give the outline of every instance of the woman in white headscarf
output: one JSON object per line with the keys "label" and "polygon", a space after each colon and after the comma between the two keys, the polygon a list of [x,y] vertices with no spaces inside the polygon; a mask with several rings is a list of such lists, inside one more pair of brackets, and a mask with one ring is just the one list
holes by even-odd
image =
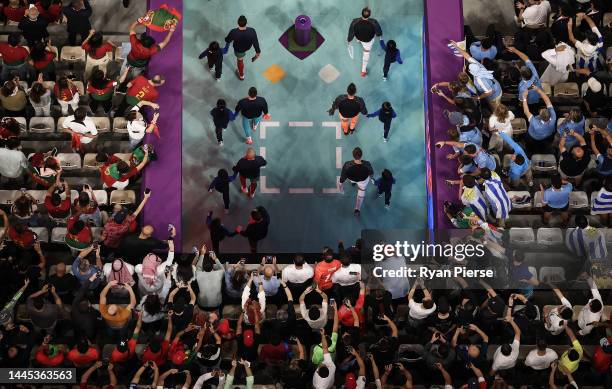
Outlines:
{"label": "woman in white headscarf", "polygon": [[139,290],[142,295],[159,293],[162,289],[166,278],[165,273],[166,269],[170,269],[172,267],[174,260],[174,242],[170,240],[168,242],[169,250],[166,261],[164,262],[156,255],[152,253],[147,254],[143,260],[143,263],[135,266],[135,272],[138,277]]}

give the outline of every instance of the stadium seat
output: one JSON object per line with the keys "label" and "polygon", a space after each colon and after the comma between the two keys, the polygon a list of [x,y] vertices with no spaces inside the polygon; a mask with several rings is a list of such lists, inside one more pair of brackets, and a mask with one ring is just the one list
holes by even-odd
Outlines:
{"label": "stadium seat", "polygon": [[65,243],[65,237],[67,233],[67,229],[64,227],[56,227],[52,229],[51,234],[51,242],[56,243]]}
{"label": "stadium seat", "polygon": [[512,245],[524,245],[533,244],[535,241],[535,237],[534,232],[532,228],[526,228],[514,227],[509,229],[509,240]]}
{"label": "stadium seat", "polygon": [[513,129],[513,135],[517,135],[522,134],[527,132],[527,124],[524,118],[516,118],[511,121],[511,122]]}
{"label": "stadium seat", "polygon": [[99,132],[110,132],[111,128],[110,121],[108,117],[91,117],[91,118],[95,124],[98,131]]}
{"label": "stadium seat", "polygon": [[542,197],[541,191],[537,191],[534,195],[533,207],[536,208],[543,208]]}
{"label": "stadium seat", "polygon": [[113,155],[124,161],[128,163],[130,162],[130,159],[132,154],[130,153],[116,153]]}
{"label": "stadium seat", "polygon": [[44,85],[46,89],[53,91],[55,84],[55,82],[53,81],[43,81],[43,85]]}
{"label": "stadium seat", "polygon": [[110,199],[110,204],[134,204],[136,201],[136,193],[132,190],[115,190],[111,192]]}
{"label": "stadium seat", "polygon": [[550,84],[545,82],[542,82],[542,88],[544,91],[546,95],[551,96],[552,94],[552,88]]}
{"label": "stadium seat", "polygon": [[74,80],[73,83],[77,88],[78,91],[81,98],[86,97],[84,85],[82,81],[78,81]]}
{"label": "stadium seat", "polygon": [[31,229],[37,236],[37,240],[44,243],[48,243],[49,241],[49,233],[47,228],[45,227],[30,227],[30,231]]}
{"label": "stadium seat", "polygon": [[566,280],[565,275],[565,271],[563,267],[553,267],[541,266],[539,273],[539,282],[557,282]]}
{"label": "stadium seat", "polygon": [[125,118],[121,117],[115,117],[113,120],[113,132],[120,133],[127,133],[127,122]]}
{"label": "stadium seat", "polygon": [[56,158],[60,161],[60,165],[62,169],[70,170],[79,169],[81,168],[81,156],[77,153],[59,153]]}
{"label": "stadium seat", "polygon": [[31,117],[29,124],[29,131],[39,133],[50,133],[55,132],[55,120],[51,117]]}
{"label": "stadium seat", "polygon": [[[511,200],[513,209],[528,209],[532,208],[532,197],[529,191],[508,191],[508,196]],[[530,201],[521,202],[517,201],[524,198],[528,198]]]}
{"label": "stadium seat", "polygon": [[28,83],[25,81],[21,80],[20,82],[19,80],[19,85],[23,90],[27,92],[29,88]]}
{"label": "stadium seat", "polygon": [[557,162],[554,154],[534,154],[531,159],[531,164],[533,171],[538,172],[546,173],[557,172]]}
{"label": "stadium seat", "polygon": [[43,204],[47,194],[47,190],[28,190],[27,193],[33,197],[36,200],[37,204]]}
{"label": "stadium seat", "polygon": [[20,192],[17,190],[0,190],[0,205],[7,205],[9,206],[13,204],[13,200],[18,196]]}
{"label": "stadium seat", "polygon": [[609,119],[597,117],[599,118],[586,118],[585,123],[585,128],[590,128],[592,124],[593,124],[599,128],[606,128]]}
{"label": "stadium seat", "polygon": [[57,132],[68,132],[68,130],[64,128],[63,124],[66,118],[67,117],[59,117],[57,123]]}
{"label": "stadium seat", "polygon": [[589,208],[589,200],[586,192],[582,191],[571,191],[569,198],[569,208],[574,210],[578,209],[582,209]]}
{"label": "stadium seat", "polygon": [[65,62],[72,63],[80,62],[85,63],[86,59],[86,53],[84,49],[80,46],[63,46],[61,52],[60,59]]}
{"label": "stadium seat", "polygon": [[563,243],[563,234],[561,228],[542,227],[537,229],[536,236],[537,243],[543,245],[547,246],[562,245]]}
{"label": "stadium seat", "polygon": [[555,85],[553,97],[572,97],[579,98],[579,89],[578,85],[574,82],[566,82],[564,83],[558,83]]}
{"label": "stadium seat", "polygon": [[96,153],[88,153],[84,155],[83,162],[83,168],[87,169],[96,170],[102,165],[102,164],[96,161]]}
{"label": "stadium seat", "polygon": [[612,12],[608,12],[604,14],[603,19],[603,26],[606,27],[610,27],[610,25],[612,22]]}

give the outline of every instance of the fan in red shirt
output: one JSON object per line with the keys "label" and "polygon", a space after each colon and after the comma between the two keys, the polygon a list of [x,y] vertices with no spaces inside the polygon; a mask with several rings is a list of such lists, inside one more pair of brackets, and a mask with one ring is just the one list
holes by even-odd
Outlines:
{"label": "fan in red shirt", "polygon": [[100,359],[99,351],[94,347],[90,345],[87,339],[81,339],[73,349],[68,353],[67,358],[75,367],[80,368],[87,367]]}
{"label": "fan in red shirt", "polygon": [[19,23],[24,16],[26,9],[21,0],[9,0],[9,5],[4,7],[2,11],[8,21]]}
{"label": "fan in red shirt", "polygon": [[124,189],[129,183],[129,179],[140,172],[145,167],[149,160],[149,156],[148,151],[145,151],[144,159],[136,166],[131,165],[115,156],[106,157],[101,153],[95,158],[99,162],[103,162],[104,158],[108,158],[100,168],[100,173],[101,179],[106,187],[113,187],[119,189]]}
{"label": "fan in red shirt", "polygon": [[70,188],[67,182],[59,182],[59,175],[57,175],[58,180],[49,188],[44,201],[44,205],[50,217],[58,219],[63,219],[69,216],[71,208]]}
{"label": "fan in red shirt", "polygon": [[14,244],[21,248],[25,249],[32,248],[37,241],[37,237],[35,233],[27,227],[26,223],[17,223],[13,225],[10,225],[8,232],[8,237],[12,240]]}
{"label": "fan in red shirt", "polygon": [[37,350],[35,354],[35,360],[40,366],[47,367],[55,367],[60,366],[64,361],[65,357],[64,353],[60,346],[54,345],[50,345],[43,342],[43,344]]}
{"label": "fan in red shirt", "polygon": [[[74,95],[78,93],[78,88],[66,77],[64,76],[59,78],[53,89],[53,93],[59,100],[67,102],[71,101],[73,99]],[[64,84],[67,86],[62,88],[59,84]]]}
{"label": "fan in red shirt", "polygon": [[129,106],[135,106],[141,101],[155,102],[159,98],[159,93],[156,88],[165,82],[164,76],[156,75],[150,80],[143,76],[138,76],[128,83],[128,89],[126,93],[126,101]]}
{"label": "fan in red shirt", "polygon": [[[55,53],[48,50],[48,46],[43,42],[37,42],[32,49],[30,56],[30,63],[37,71],[42,73],[45,75],[54,74],[55,70],[54,61],[55,57]],[[46,77],[54,79],[54,75],[53,77],[48,76]]]}
{"label": "fan in red shirt", "polygon": [[127,362],[135,356],[135,350],[140,331],[142,324],[142,314],[140,311],[137,315],[138,319],[134,330],[132,336],[129,340],[123,340],[118,343],[113,350],[110,357],[110,361],[115,364]]}
{"label": "fan in red shirt", "polygon": [[83,42],[81,46],[87,53],[87,56],[94,59],[101,59],[106,56],[107,53],[112,53],[116,46],[108,41],[104,41],[102,34],[91,29],[89,35]]}
{"label": "fan in red shirt", "polygon": [[0,123],[0,140],[7,140],[7,139],[20,136],[21,129],[19,124],[14,118],[10,117],[4,117]]}
{"label": "fan in red shirt", "polygon": [[36,7],[43,18],[47,20],[48,23],[55,23],[59,21],[62,7],[61,0],[42,0],[35,3]]}
{"label": "fan in red shirt", "polygon": [[166,362],[168,357],[168,353],[170,346],[170,341],[172,333],[172,315],[168,315],[168,323],[167,330],[165,336],[163,340],[156,339],[152,339],[148,344],[142,354],[142,362],[145,363],[149,361],[153,361],[158,366],[163,366]]}
{"label": "fan in red shirt", "polygon": [[314,280],[317,284],[320,289],[324,291],[329,289],[333,286],[331,279],[332,274],[341,267],[341,262],[338,260],[333,258],[334,254],[331,248],[327,247],[324,251],[323,256],[324,256],[323,260],[316,264],[314,271]]}
{"label": "fan in red shirt", "polygon": [[151,57],[163,49],[169,42],[175,30],[174,28],[171,29],[161,43],[157,44],[156,43],[155,39],[145,33],[141,34],[140,38],[137,38],[135,29],[139,24],[138,20],[130,26],[130,37],[131,49],[127,57],[127,63],[131,66],[138,68],[145,68]]}
{"label": "fan in red shirt", "polygon": [[0,53],[2,57],[4,64],[13,67],[19,66],[25,64],[27,57],[28,59],[29,54],[28,50],[23,46],[19,45],[21,37],[19,33],[11,33],[8,38],[8,42],[0,42]]}
{"label": "fan in red shirt", "polygon": [[365,287],[363,282],[360,282],[360,293],[358,298],[353,307],[348,299],[338,308],[338,313],[339,319],[342,325],[349,327],[356,326],[354,319],[353,310],[356,314],[360,325],[364,320],[363,312],[362,312],[365,299]]}
{"label": "fan in red shirt", "polygon": [[92,231],[89,225],[78,218],[81,216],[77,213],[69,218],[67,222],[67,233],[65,237],[65,241],[68,246],[75,249],[80,250],[90,246],[93,241],[93,236]]}

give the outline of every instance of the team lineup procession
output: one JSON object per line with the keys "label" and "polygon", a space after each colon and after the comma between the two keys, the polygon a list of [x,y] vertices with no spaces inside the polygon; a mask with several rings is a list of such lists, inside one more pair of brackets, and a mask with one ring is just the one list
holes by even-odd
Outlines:
{"label": "team lineup procession", "polygon": [[0,388],[323,389],[612,389],[612,0],[0,0]]}

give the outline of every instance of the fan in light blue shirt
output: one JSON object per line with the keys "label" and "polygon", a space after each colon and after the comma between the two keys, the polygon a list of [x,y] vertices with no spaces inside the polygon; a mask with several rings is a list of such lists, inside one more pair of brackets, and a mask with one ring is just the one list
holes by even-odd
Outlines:
{"label": "fan in light blue shirt", "polygon": [[[523,149],[519,144],[514,141],[511,137],[501,131],[499,134],[502,138],[508,145],[513,151],[514,155],[512,155],[509,168],[509,176],[510,180],[514,181],[518,180],[529,170],[530,166],[530,161]],[[523,162],[522,164],[517,163],[517,156],[522,156]]]}
{"label": "fan in light blue shirt", "polygon": [[497,54],[497,49],[491,42],[487,37],[481,41],[478,41],[471,44],[469,48],[469,52],[474,59],[480,62],[484,59],[489,59],[494,60]]}
{"label": "fan in light blue shirt", "polygon": [[[570,112],[568,117],[560,124],[557,130],[560,136],[563,136],[564,132],[569,134],[571,130],[583,136],[585,132],[585,119],[581,111],[577,108],[573,108]],[[566,148],[569,149],[578,143],[577,139],[574,136],[568,135],[566,139]]]}

